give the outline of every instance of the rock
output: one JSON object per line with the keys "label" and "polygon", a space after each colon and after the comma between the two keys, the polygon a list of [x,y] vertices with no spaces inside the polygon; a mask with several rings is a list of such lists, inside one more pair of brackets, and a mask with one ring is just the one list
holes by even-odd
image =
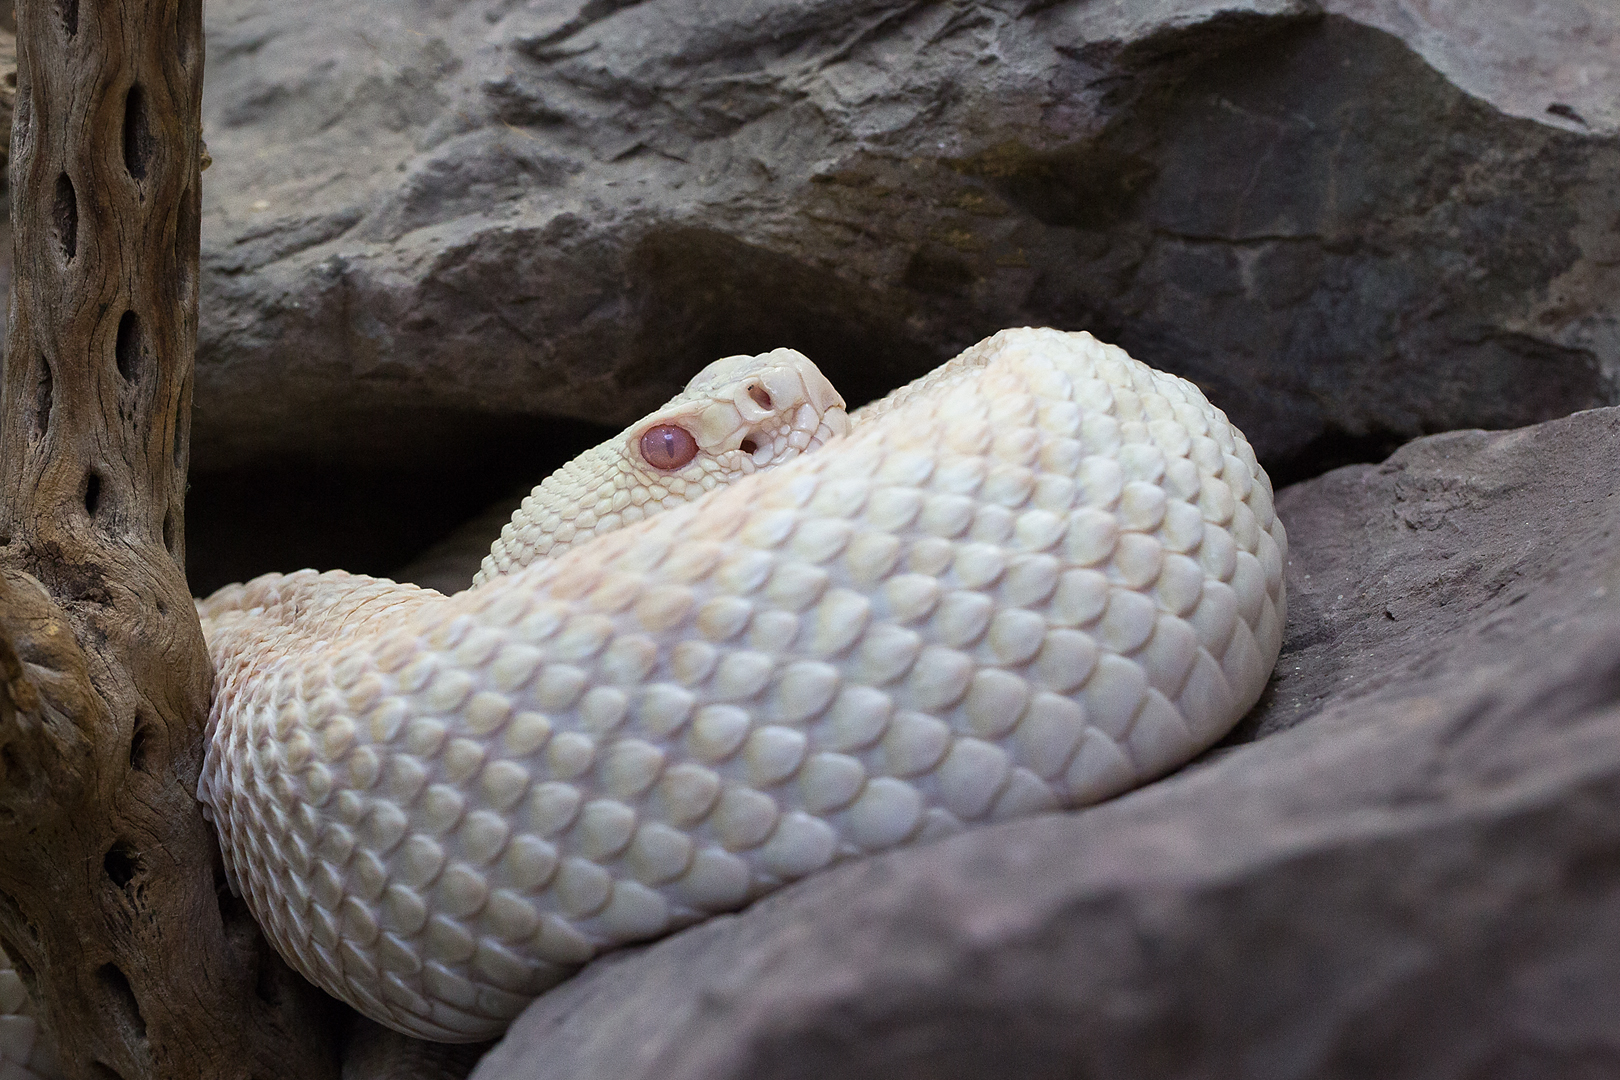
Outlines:
{"label": "rock", "polygon": [[1278,493],[1276,504],[1290,535],[1288,640],[1266,695],[1234,737],[1239,742],[1287,729],[1334,701],[1369,696],[1413,683],[1465,645],[1470,664],[1533,668],[1553,655],[1543,637],[1563,639],[1594,617],[1620,614],[1620,469],[1614,450],[1620,443],[1620,411],[1605,408],[1513,432],[1459,431],[1415,441],[1380,465],[1342,469]]}
{"label": "rock", "polygon": [[1383,0],[1323,0],[1322,8],[1396,35],[1464,92],[1484,100],[1502,112],[1576,130],[1614,135],[1620,132],[1620,101],[1612,92],[1620,46],[1620,11],[1604,0],[1520,0],[1511,4],[1492,0],[1449,0],[1445,3],[1410,4]]}
{"label": "rock", "polygon": [[[889,390],[1004,325],[1087,327],[1151,363],[1196,379],[1250,436],[1278,480],[1303,477],[1348,460],[1376,460],[1413,436],[1461,426],[1509,427],[1611,402],[1620,359],[1620,150],[1613,5],[1478,1],[1420,6],[1378,0],[1181,0],[1104,4],[1079,0],[765,0],[740,6],[713,0],[426,0],[310,6],[219,0],[210,4],[203,290],[194,436],[196,550],[228,551],[223,537],[296,523],[277,560],[245,550],[202,578],[313,563],[382,572],[398,565],[481,503],[438,509],[485,482],[483,501],[538,477],[519,452],[565,417],[615,430],[671,395],[698,366],[723,354],[793,345],[820,362],[853,404]],[[348,491],[387,493],[391,471],[419,478],[420,499],[374,495],[356,524]],[[240,507],[229,498],[267,471],[288,479],[285,493]],[[399,526],[388,552],[344,543],[373,522]]]}
{"label": "rock", "polygon": [[1272,691],[1233,742],[1184,772],[1097,808],[1000,825],[834,870],[658,944],[602,961],[537,1001],[473,1073],[475,1080],[875,1077],[1245,1076],[1262,1077],[1600,1077],[1620,1064],[1620,596],[1620,409],[1602,409],[1511,433],[1459,432],[1413,442],[1382,465],[1349,467],[1279,493],[1278,509],[1290,526],[1290,633]]}

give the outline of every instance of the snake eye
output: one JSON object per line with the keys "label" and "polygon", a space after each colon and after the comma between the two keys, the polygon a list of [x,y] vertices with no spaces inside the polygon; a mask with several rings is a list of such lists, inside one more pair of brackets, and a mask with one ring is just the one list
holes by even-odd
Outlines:
{"label": "snake eye", "polygon": [[763,409],[770,410],[773,405],[773,400],[769,392],[756,383],[748,388],[749,395],[756,404]]}
{"label": "snake eye", "polygon": [[681,468],[693,460],[697,453],[698,447],[692,435],[678,425],[662,424],[653,427],[644,433],[639,442],[640,452],[647,464],[656,469],[667,471]]}

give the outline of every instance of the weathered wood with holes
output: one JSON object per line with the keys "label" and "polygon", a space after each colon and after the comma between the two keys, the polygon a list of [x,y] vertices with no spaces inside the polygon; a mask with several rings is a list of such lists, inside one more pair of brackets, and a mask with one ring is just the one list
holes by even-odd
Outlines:
{"label": "weathered wood with holes", "polygon": [[184,575],[183,514],[197,301],[200,96],[202,79],[201,0],[23,0],[18,5],[19,79],[13,150],[14,297],[0,400],[0,788],[0,938],[38,999],[70,1075],[92,1077],[317,1077],[337,1075],[335,1021],[329,1005],[270,952],[242,905],[222,889],[216,843],[194,797],[212,671]]}

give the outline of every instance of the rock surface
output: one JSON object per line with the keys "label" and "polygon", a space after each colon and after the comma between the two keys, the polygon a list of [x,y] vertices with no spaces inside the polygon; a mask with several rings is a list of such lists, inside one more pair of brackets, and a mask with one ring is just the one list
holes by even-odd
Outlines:
{"label": "rock surface", "polygon": [[1290,633],[1272,692],[1229,746],[1183,773],[1090,811],[1011,823],[846,867],[796,885],[746,911],[598,964],[536,1002],[474,1072],[475,1080],[686,1078],[1196,1076],[1259,1077],[1601,1077],[1620,1065],[1620,627],[1620,409],[1601,409],[1517,432],[1457,432],[1411,443],[1382,465],[1350,467],[1279,493],[1278,509],[1290,526]]}
{"label": "rock surface", "polygon": [[1620,10],[1606,0],[1351,0],[1322,0],[1323,9],[1397,35],[1463,91],[1486,101],[1502,112],[1584,131],[1614,135],[1620,132],[1620,99],[1613,93],[1616,59],[1620,52]]}
{"label": "rock surface", "polygon": [[[1463,426],[1510,427],[1613,401],[1620,364],[1620,122],[1614,53],[1620,10],[1596,0],[1163,0],[1103,3],[1074,0],[760,0],[406,0],[315,5],[219,0],[209,5],[204,281],[194,434],[196,550],[222,563],[193,571],[197,586],[302,561],[378,572],[400,563],[480,505],[582,447],[551,429],[563,417],[616,429],[664,399],[708,359],[788,344],[815,358],[854,404],[911,378],[996,329],[1026,323],[1090,329],[1153,364],[1192,377],[1239,422],[1279,481],[1382,455],[1416,435]],[[231,553],[230,536],[265,536],[258,548]],[[337,517],[363,501],[365,520]]]}

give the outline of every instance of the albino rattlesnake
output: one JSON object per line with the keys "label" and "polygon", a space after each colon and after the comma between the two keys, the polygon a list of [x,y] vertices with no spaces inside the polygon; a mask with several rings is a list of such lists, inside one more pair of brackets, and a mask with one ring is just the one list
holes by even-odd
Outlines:
{"label": "albino rattlesnake", "polygon": [[[1006,330],[856,416],[852,432],[816,452],[634,525],[634,497],[585,484],[577,462],[537,489],[486,561],[479,586],[453,597],[347,573],[268,575],[200,603],[219,680],[199,797],[212,808],[232,877],[278,950],[303,974],[381,1023],[430,1040],[463,1041],[495,1036],[528,1001],[604,948],[658,936],[843,859],[1011,817],[1095,802],[1170,770],[1218,739],[1259,696],[1281,645],[1286,537],[1249,444],[1194,387],[1079,333]],[[692,468],[746,470],[779,443],[791,451],[843,431],[841,406],[807,360],[787,351],[725,362],[735,414]],[[642,434],[676,417],[701,429],[678,400],[582,459],[635,470]],[[569,549],[553,499],[567,490],[598,495],[574,532],[621,528]],[[660,430],[649,444],[669,462],[675,436]]]}

